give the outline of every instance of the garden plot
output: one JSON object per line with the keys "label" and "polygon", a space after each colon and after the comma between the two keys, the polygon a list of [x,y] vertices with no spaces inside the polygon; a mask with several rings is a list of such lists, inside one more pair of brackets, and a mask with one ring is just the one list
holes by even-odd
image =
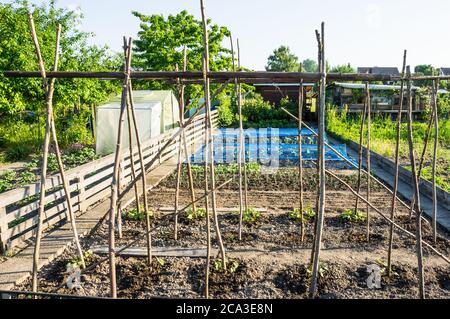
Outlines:
{"label": "garden plot", "polygon": [[[308,265],[311,254],[314,214],[316,195],[313,170],[305,172],[305,205],[308,209],[305,219],[305,241],[300,241],[300,221],[294,210],[298,205],[298,192],[295,186],[296,170],[284,169],[268,176],[254,170],[249,176],[249,207],[259,209],[244,215],[243,241],[238,240],[238,216],[239,194],[235,184],[230,184],[218,195],[219,221],[228,259],[227,271],[223,270],[222,262],[215,254],[211,261],[210,295],[215,298],[306,298],[311,272]],[[348,214],[356,203],[353,195],[328,179],[327,184],[326,212],[319,278],[319,298],[413,298],[417,296],[417,261],[414,251],[415,240],[399,232],[395,232],[394,251],[394,275],[389,278],[384,272],[388,241],[388,224],[372,211],[371,239],[368,244],[365,237],[364,204],[360,204],[361,215]],[[160,255],[153,259],[153,269],[149,268],[144,257],[119,255],[117,259],[118,296],[124,298],[177,297],[202,298],[204,285],[205,258],[193,257],[165,257]],[[163,208],[173,206],[175,193],[173,186],[174,175],[170,177],[150,193],[149,203],[153,213],[151,221],[156,230],[152,232],[152,245],[158,249],[180,247],[195,249],[206,248],[206,220],[200,209],[195,214],[190,210],[180,214],[178,226],[178,241],[174,240],[173,217]],[[98,296],[109,296],[109,264],[104,263],[82,275],[82,288],[71,290],[64,283],[68,276],[67,263],[77,263],[74,251],[69,250],[39,272],[41,291]],[[424,246],[426,290],[430,298],[450,298],[450,266]],[[123,215],[122,232],[124,236],[116,241],[116,247],[121,248],[145,232],[145,219],[134,207],[130,207]],[[106,222],[91,236],[82,240],[82,245],[86,251],[93,247],[106,247],[108,242],[108,230]],[[389,212],[391,195],[375,186],[371,195],[375,206],[385,213]],[[369,265],[378,265],[381,270],[381,289],[368,289],[367,282]],[[403,227],[413,232],[416,224],[409,217],[409,210],[399,207],[396,221]],[[450,243],[446,234],[440,234],[436,247],[446,256],[450,256]],[[190,191],[180,191],[180,208],[190,203]],[[91,264],[106,256],[100,253],[87,253],[87,263]],[[340,172],[341,177],[353,185],[356,179],[354,172]],[[428,224],[424,222],[424,240],[431,243],[432,233]],[[195,184],[201,184],[202,171],[198,171],[195,177]],[[212,232],[212,248],[217,248],[216,233]],[[228,179],[229,171],[218,175],[218,179]],[[145,237],[133,247],[145,247]],[[197,188],[196,194],[199,198],[204,192]],[[29,289],[29,283],[25,283],[19,289]],[[200,201],[196,207],[204,207]]]}

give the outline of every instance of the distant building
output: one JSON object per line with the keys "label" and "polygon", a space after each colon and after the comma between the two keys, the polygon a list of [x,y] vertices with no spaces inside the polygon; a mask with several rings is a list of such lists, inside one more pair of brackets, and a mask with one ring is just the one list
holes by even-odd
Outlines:
{"label": "distant building", "polygon": [[[379,75],[400,76],[400,73],[397,67],[358,67],[357,72],[357,73],[370,74]],[[394,84],[394,81],[386,81],[388,82],[384,82],[384,84]]]}
{"label": "distant building", "polygon": [[440,69],[440,75],[445,76],[450,76],[450,68],[442,67]]}
{"label": "distant building", "polygon": [[[272,103],[275,105],[280,105],[281,100],[287,97],[291,101],[298,102],[299,98],[299,93],[300,83],[281,83],[277,84],[271,83],[261,83],[257,84],[254,84],[257,93],[261,94],[264,100]],[[304,83],[303,85],[305,93],[304,112],[306,119],[310,119],[310,116],[315,116],[316,108],[317,93],[314,89],[315,83]]]}
{"label": "distant building", "polygon": [[[327,86],[327,98],[332,104],[337,106],[340,111],[345,109],[349,112],[360,112],[364,109],[365,95],[365,84],[353,83],[341,83],[337,82]],[[384,85],[370,84],[369,88],[371,95],[371,108],[373,113],[397,113],[399,108],[400,100],[400,91],[401,87],[398,85]],[[413,112],[419,113],[425,110],[425,104],[422,98],[417,94],[418,87],[414,86],[412,87],[413,97]],[[403,104],[403,112],[407,112],[407,98],[405,94]]]}

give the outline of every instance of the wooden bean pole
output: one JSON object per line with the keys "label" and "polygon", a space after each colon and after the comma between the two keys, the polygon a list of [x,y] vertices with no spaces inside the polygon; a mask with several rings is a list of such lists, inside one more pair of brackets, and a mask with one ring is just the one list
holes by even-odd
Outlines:
{"label": "wooden bean pole", "polygon": [[[175,192],[174,215],[174,240],[178,240],[178,210],[179,200],[180,184],[182,164],[182,138],[183,132],[178,139],[178,155],[177,159],[176,180]],[[180,127],[183,127],[182,120],[183,113],[181,111],[181,99],[185,99],[182,95],[181,89],[179,83],[178,86],[179,104],[180,122]],[[176,71],[178,71],[178,63],[176,66]]]}
{"label": "wooden bean pole", "polygon": [[122,142],[124,121],[124,117],[126,109],[128,94],[128,83],[130,79],[132,49],[131,47],[132,39],[130,38],[127,45],[123,47],[126,55],[125,74],[122,87],[121,107],[120,112],[118,127],[117,142],[115,151],[114,170],[111,187],[111,200],[109,214],[109,266],[110,288],[110,296],[117,299],[116,269],[115,260],[115,218],[117,214],[118,202],[118,195],[119,177],[120,163],[122,156]]}
{"label": "wooden bean pole", "polygon": [[[210,83],[208,76],[209,68],[209,44],[207,22],[204,5],[204,1],[200,0],[201,6],[202,22],[203,26],[204,48],[204,85],[206,108],[206,121],[209,133],[210,170],[210,178],[211,188],[215,189],[215,178],[214,155],[214,142],[211,115]],[[217,211],[216,193],[214,190],[211,195],[213,216],[217,238],[222,259],[223,269],[226,270],[226,259],[225,250],[221,235]]]}
{"label": "wooden bean pole", "polygon": [[[418,183],[416,166],[413,141],[412,126],[412,86],[411,81],[409,78],[407,92],[408,90],[408,135],[409,153],[412,176],[412,181],[414,188],[414,192],[416,196],[415,211],[416,209],[416,251],[418,262],[418,270],[419,292],[419,297],[423,299],[427,296],[425,295],[424,278],[423,260],[422,241],[422,213],[420,209],[420,202],[419,183]],[[411,76],[409,65],[407,68],[407,75]]]}
{"label": "wooden bean pole", "polygon": [[[366,82],[365,91],[366,89],[367,121],[367,146],[366,153],[367,165],[366,163],[367,171],[367,202],[370,202],[370,195],[371,191],[370,187],[371,181],[371,114],[372,116],[370,91],[368,82]],[[370,240],[370,205],[367,205],[366,210],[366,239],[368,243]]]}
{"label": "wooden bean pole", "polygon": [[[364,132],[365,122],[367,111],[367,99],[364,100],[363,113],[361,118],[360,133],[359,137],[358,158],[358,171],[357,186],[357,190],[358,194],[360,193],[361,189],[361,178],[363,155],[363,148]],[[357,213],[359,209],[359,197],[356,197],[355,208],[355,213]]]}
{"label": "wooden bean pole", "polygon": [[[129,79],[128,86],[128,97],[130,105],[131,115],[133,125],[135,133],[141,171],[136,178],[141,178],[143,197],[143,206],[145,214],[146,228],[147,259],[147,262],[150,268],[152,267],[152,246],[151,242],[150,221],[150,211],[148,205],[148,198],[146,177],[144,160],[141,143],[139,130],[136,117],[134,103],[132,83]],[[153,158],[157,158],[156,154]]]}
{"label": "wooden bean pole", "polygon": [[[245,137],[243,127],[242,104],[243,106],[242,95],[242,88],[240,82],[238,87],[239,91],[239,99],[238,103],[239,107],[240,129],[240,146],[241,158],[244,174],[244,202],[245,212],[247,212],[249,208],[248,203],[248,178],[246,160],[246,154]],[[241,71],[240,45],[239,39],[237,39],[238,63],[238,70]],[[240,241],[242,236],[241,231],[240,232]],[[240,225],[242,228],[242,220]]]}
{"label": "wooden bean pole", "polygon": [[437,94],[438,96],[439,82],[436,80],[434,80],[433,87],[433,96],[434,130],[434,141],[433,150],[432,173],[432,185],[433,189],[432,193],[433,201],[432,222],[433,234],[433,240],[436,245],[437,239],[437,189],[436,182],[437,158],[437,154],[439,139],[439,127],[438,108],[437,103],[438,105],[438,99]]}
{"label": "wooden bean pole", "polygon": [[[38,218],[38,222],[36,232],[36,241],[33,255],[32,276],[32,290],[37,293],[38,287],[38,280],[37,275],[39,266],[40,250],[43,229],[43,221],[45,213],[45,197],[46,185],[47,167],[49,146],[52,133],[55,146],[55,151],[58,163],[61,178],[65,194],[68,220],[70,221],[76,247],[80,260],[83,269],[85,266],[84,257],[79,240],[70,193],[68,182],[65,173],[57,138],[53,112],[53,98],[55,83],[55,79],[51,80],[49,86],[46,74],[45,67],[41,52],[32,14],[28,15],[32,39],[34,44],[39,67],[43,81],[43,85],[46,96],[47,113],[46,124],[41,172],[40,195]],[[57,71],[59,60],[61,25],[57,26],[54,65],[54,71]]]}
{"label": "wooden bean pole", "polygon": [[[398,191],[399,169],[399,155],[401,136],[401,128],[402,116],[404,97],[404,85],[405,83],[402,79],[401,83],[400,94],[399,109],[397,114],[396,135],[395,162],[395,168],[393,189],[390,214],[390,218],[393,222],[395,220],[395,216],[397,201]],[[387,273],[389,277],[392,275],[392,261],[393,239],[393,224],[390,225],[389,234],[388,254],[387,263]],[[402,77],[404,77],[406,70],[406,66],[407,50],[405,50],[403,58]]]}
{"label": "wooden bean pole", "polygon": [[[196,201],[195,190],[192,171],[192,166],[190,160],[190,152],[188,151],[186,135],[184,129],[181,135],[182,135],[183,142],[184,146],[184,150],[187,161],[186,160],[186,165],[191,197],[192,206],[191,207],[194,213],[196,212]],[[184,115],[185,113],[186,105],[184,94],[185,90],[185,86],[183,83],[181,86],[181,92],[180,96],[182,97],[180,100],[180,120],[184,128],[185,126]],[[183,71],[186,72],[187,70],[187,48],[188,47],[184,46],[183,57]]]}
{"label": "wooden bean pole", "polygon": [[[234,82],[235,84],[235,96],[238,108],[239,122],[239,141],[238,156],[237,160],[238,164],[238,171],[239,193],[239,217],[238,236],[239,240],[242,240],[242,222],[244,209],[243,190],[242,164],[243,148],[243,136],[242,113],[242,104],[241,86],[238,82],[237,77]],[[233,65],[233,71],[236,71],[235,57],[233,41],[232,37],[230,34],[231,49]]]}
{"label": "wooden bean pole", "polygon": [[[298,113],[298,144],[299,160],[298,167],[299,189],[299,209],[301,221],[300,239],[303,243],[305,234],[304,211],[304,206],[303,183],[303,168],[302,145],[302,128],[304,96],[303,80],[300,80],[299,92]],[[302,72],[302,63],[299,71]]]}
{"label": "wooden bean pole", "polygon": [[311,298],[315,298],[317,291],[317,283],[319,272],[319,264],[321,245],[325,208],[325,186],[326,182],[325,169],[325,146],[324,142],[325,130],[325,107],[326,89],[325,44],[325,39],[324,35],[325,29],[325,25],[322,21],[321,29],[320,56],[321,54],[320,67],[321,78],[320,85],[320,105],[318,123],[319,121],[319,149],[318,149],[320,156],[318,163],[319,163],[319,206],[317,220],[317,225],[315,237],[315,247],[312,271],[311,285],[310,286],[309,293]]}

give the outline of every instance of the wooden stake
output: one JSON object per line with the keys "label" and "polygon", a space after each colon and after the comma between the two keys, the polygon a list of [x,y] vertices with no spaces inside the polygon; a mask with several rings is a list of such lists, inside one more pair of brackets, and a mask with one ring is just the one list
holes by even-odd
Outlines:
{"label": "wooden stake", "polygon": [[[412,86],[410,78],[408,81],[408,139],[410,160],[412,175],[412,182],[414,186],[414,190],[416,197],[416,202],[415,206],[416,214],[416,251],[418,262],[419,297],[423,299],[426,297],[425,293],[424,280],[423,257],[422,244],[422,223],[421,221],[422,213],[420,210],[420,201],[419,186],[417,177],[417,173],[415,160],[413,139],[412,128]],[[407,75],[410,76],[411,75],[409,65],[407,68]]]}
{"label": "wooden stake", "polygon": [[[208,122],[205,115],[205,126],[204,130],[205,140],[203,152],[204,156],[204,179],[205,205],[206,215],[207,237],[207,254],[205,274],[205,288],[204,295],[205,293],[205,298],[209,299],[209,277],[210,271],[211,249],[211,225],[209,205],[209,188],[208,175],[209,145],[210,141],[209,137]],[[206,66],[205,57],[203,57],[203,68],[205,76],[205,83],[206,81]]]}
{"label": "wooden stake", "polygon": [[[131,108],[131,115],[136,138],[137,145],[141,170],[140,174],[140,178],[142,183],[143,199],[144,210],[146,218],[146,232],[147,254],[147,262],[151,270],[152,268],[152,246],[151,242],[150,221],[150,213],[148,205],[148,201],[147,188],[144,159],[142,149],[139,130],[137,124],[134,103],[132,83],[129,79],[128,86],[128,96]],[[158,158],[156,154],[154,158]]]}
{"label": "wooden stake", "polygon": [[[239,191],[239,217],[238,236],[239,240],[242,240],[242,224],[244,208],[243,191],[242,165],[243,149],[244,145],[243,136],[242,107],[242,101],[241,86],[238,82],[237,77],[235,80],[235,95],[238,108],[239,120],[239,137],[238,160],[237,158],[238,164],[238,169]],[[230,34],[231,49],[233,64],[233,71],[236,71],[234,48],[232,37]]]}
{"label": "wooden stake", "polygon": [[439,123],[437,103],[438,102],[437,97],[439,85],[438,81],[434,80],[433,87],[433,102],[434,124],[434,136],[435,134],[434,141],[433,153],[432,172],[432,185],[433,189],[432,193],[433,201],[432,223],[433,233],[433,240],[436,245],[437,239],[437,200],[436,179],[437,153],[439,138]]}
{"label": "wooden stake", "polygon": [[[313,131],[316,137],[317,153],[316,151],[317,161],[317,192],[315,210],[316,214],[314,222],[314,226],[313,243],[311,252],[310,263],[311,267],[313,267],[316,248],[316,237],[318,225],[319,208],[320,194],[320,155],[319,147],[320,149],[319,135]],[[318,71],[320,74],[321,68],[322,50],[322,46],[320,34],[316,29],[315,33],[318,46]],[[319,93],[318,100],[318,104],[316,100],[316,107],[315,114],[318,114],[318,108],[320,104],[321,95]],[[288,111],[283,108],[282,109],[286,112],[290,114]],[[318,124],[320,120],[318,116]]]}
{"label": "wooden stake", "polygon": [[[192,209],[194,213],[196,210],[195,190],[190,159],[190,154],[188,150],[186,136],[184,129],[181,135],[182,135],[183,142],[185,155],[187,160],[186,163],[187,172],[189,184],[191,195]],[[180,120],[184,128],[185,126],[184,120],[185,108],[185,100],[184,95],[185,89],[185,85],[181,85],[180,112]],[[186,72],[187,70],[187,49],[184,45],[183,64],[183,71]]]}
{"label": "wooden stake", "polygon": [[[363,144],[364,134],[365,120],[367,112],[367,99],[365,99],[364,102],[364,107],[363,114],[361,119],[360,132],[359,146],[358,153],[358,173],[357,186],[357,190],[358,194],[360,193],[361,189],[361,177],[363,154]],[[355,208],[355,213],[357,213],[359,209],[359,197],[356,197]]]}
{"label": "wooden stake", "polygon": [[122,142],[124,118],[127,103],[128,91],[128,83],[130,78],[132,50],[131,45],[132,41],[131,37],[126,45],[126,40],[124,37],[124,51],[126,55],[125,76],[122,87],[121,109],[120,111],[117,141],[115,153],[114,170],[111,187],[111,199],[109,221],[109,249],[110,295],[113,298],[117,298],[116,274],[115,259],[115,217],[117,212],[118,198],[119,173],[121,157],[122,157]]}
{"label": "wooden stake", "polygon": [[[178,140],[178,155],[177,159],[176,182],[175,194],[174,213],[174,240],[178,240],[178,209],[179,199],[180,183],[182,164],[182,136],[180,136]],[[179,105],[180,121],[180,127],[183,127],[182,120],[182,118],[180,118],[184,115],[182,114],[180,106]],[[178,84],[179,94],[179,99],[181,105],[181,99],[184,99],[179,85]],[[178,71],[178,63],[176,66],[176,71]]]}
{"label": "wooden stake", "polygon": [[[304,209],[303,202],[304,204],[303,193],[303,168],[302,161],[303,163],[302,152],[302,119],[303,111],[304,95],[303,80],[300,80],[299,94],[298,111],[298,143],[299,161],[298,165],[299,191],[299,208],[301,220],[301,229],[300,236],[301,242],[303,242],[305,233],[304,229],[305,225],[304,220]],[[302,65],[300,65],[300,72],[302,72]]]}
{"label": "wooden stake", "polygon": [[[131,117],[132,117],[131,112],[131,108],[130,104],[131,104],[129,96],[127,98],[127,122],[128,126],[129,144],[130,161],[131,165],[131,171],[132,181],[136,181],[136,176],[135,161],[133,149],[133,136],[132,125],[133,125]],[[137,183],[134,183],[134,189],[137,212],[139,213],[140,209],[139,194]],[[137,139],[137,136],[134,137]]]}
{"label": "wooden stake", "polygon": [[[368,82],[366,82],[366,87],[367,121],[367,147],[366,151],[367,165],[367,201],[370,202],[370,196],[371,188],[370,190],[371,178],[371,117],[372,113],[371,108],[371,102],[370,91]],[[371,206],[367,205],[366,210],[366,239],[368,243],[370,240],[370,207]]]}
{"label": "wooden stake", "polygon": [[[242,98],[242,94],[241,85],[239,82],[239,92],[240,122],[240,132],[241,160],[243,165],[244,175],[244,197],[245,211],[247,212],[249,208],[248,205],[248,178],[246,162],[246,154],[245,139],[243,127],[242,105],[243,103]],[[240,46],[239,39],[237,39],[238,62],[238,70],[240,73],[241,69]],[[241,241],[241,230],[239,234]],[[242,220],[241,223],[242,225]]]}
{"label": "wooden stake", "polygon": [[[44,142],[43,157],[41,169],[41,183],[38,221],[35,247],[33,257],[32,280],[32,290],[37,293],[38,285],[38,281],[37,274],[39,266],[40,250],[40,242],[41,244],[43,222],[45,211],[45,196],[46,186],[47,164],[50,140],[50,135],[52,132],[55,145],[55,151],[59,167],[59,170],[63,185],[66,197],[67,217],[70,222],[78,254],[80,258],[82,268],[85,267],[84,257],[79,240],[73,212],[73,208],[70,195],[69,187],[65,173],[60,151],[58,143],[53,113],[53,98],[55,83],[55,79],[52,79],[49,87],[46,74],[44,62],[41,54],[40,47],[36,32],[32,14],[30,12],[29,17],[29,22],[33,41],[46,95],[47,113],[45,138]],[[59,60],[60,37],[61,31],[61,25],[58,25],[56,36],[55,54],[53,71],[57,71]]]}
{"label": "wooden stake", "polygon": [[[403,106],[404,94],[404,80],[401,81],[400,95],[399,108],[397,116],[396,137],[395,162],[395,170],[394,177],[393,194],[391,204],[390,219],[394,222],[395,216],[397,200],[399,171],[399,155],[401,132],[401,127]],[[392,274],[392,261],[393,239],[393,224],[390,225],[389,234],[388,254],[387,263],[387,271],[389,278]],[[406,67],[407,49],[406,51],[405,49],[403,58],[402,79],[405,75]]]}
{"label": "wooden stake", "polygon": [[319,123],[319,148],[318,150],[320,155],[319,168],[319,207],[317,219],[317,227],[315,237],[315,247],[312,274],[311,285],[309,291],[311,299],[315,297],[317,292],[317,281],[319,273],[319,262],[321,246],[323,224],[324,220],[325,204],[325,185],[326,181],[325,170],[325,146],[324,142],[325,128],[325,112],[326,84],[325,51],[325,36],[324,38],[325,26],[322,21],[321,29],[320,54],[321,58],[320,69],[321,76],[320,87],[320,98]]}
{"label": "wooden stake", "polygon": [[[207,125],[209,132],[209,150],[211,159],[210,166],[210,170],[211,188],[214,189],[215,187],[215,178],[214,155],[214,148],[213,146],[214,142],[211,115],[210,85],[210,81],[208,77],[209,67],[209,43],[207,26],[207,22],[205,14],[204,1],[200,0],[201,6],[202,19],[203,27],[204,35],[203,33],[204,41],[204,68],[203,72],[204,76],[204,85],[206,108],[206,119]],[[226,258],[224,245],[222,240],[218,218],[216,200],[216,193],[214,190],[211,195],[212,203],[212,208],[217,238],[221,254],[223,267],[226,271]]]}
{"label": "wooden stake", "polygon": [[[417,176],[420,185],[421,172],[422,172],[423,165],[425,161],[425,157],[428,145],[429,139],[431,135],[431,130],[433,126],[434,120],[434,109],[433,107],[432,113],[428,122],[427,129],[425,135],[423,148],[418,167]],[[414,194],[413,193],[413,198],[410,207],[410,218],[412,218],[416,199]],[[434,89],[432,86],[432,90]]]}

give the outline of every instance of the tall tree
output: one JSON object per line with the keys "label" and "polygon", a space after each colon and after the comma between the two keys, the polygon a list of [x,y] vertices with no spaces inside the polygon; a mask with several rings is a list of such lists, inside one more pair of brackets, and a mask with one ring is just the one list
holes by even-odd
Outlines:
{"label": "tall tree", "polygon": [[[137,17],[141,22],[138,34],[138,39],[134,41],[136,56],[136,62],[135,66],[142,70],[160,70],[171,71],[175,70],[176,64],[182,65],[183,61],[183,49],[185,45],[187,49],[187,70],[202,70],[203,38],[202,22],[194,18],[194,16],[184,10],[177,14],[165,17],[161,15],[147,15],[134,11],[133,15]],[[217,71],[232,70],[232,61],[229,49],[223,47],[222,44],[224,38],[229,36],[230,32],[226,27],[217,25],[208,20],[208,25],[210,61],[210,71]],[[173,88],[166,84],[153,81],[146,81],[146,83],[139,83],[139,87],[155,89]],[[190,98],[195,98],[200,96],[202,90],[201,86],[189,86],[186,90],[186,95]]]}
{"label": "tall tree", "polygon": [[330,72],[333,73],[354,73],[356,72],[354,68],[349,63],[346,65],[338,65],[333,67]]}
{"label": "tall tree", "polygon": [[[78,28],[83,16],[78,12],[66,9],[56,8],[56,1],[52,0],[40,5],[32,5],[39,42],[42,44],[42,54],[47,66],[52,66],[53,60],[56,29],[58,23],[62,25],[60,71],[98,71],[120,69],[120,61],[110,54],[107,47],[101,47],[88,45],[88,39],[94,35],[81,31]],[[33,45],[31,40],[27,16],[29,9],[28,1],[23,0],[13,0],[6,4],[0,4],[0,70],[15,70],[32,71],[37,69],[33,53]],[[10,118],[24,110],[38,112],[43,110],[44,93],[41,87],[41,79],[13,79],[0,76],[0,115],[3,120]],[[55,90],[54,104],[56,114],[69,110],[84,104],[98,104],[107,98],[110,93],[115,91],[118,86],[114,82],[106,81],[71,79],[60,79]]]}
{"label": "tall tree", "polygon": [[[438,71],[431,65],[427,64],[423,64],[421,65],[417,65],[414,70],[415,74],[420,76],[433,75],[438,74]],[[432,81],[426,80],[422,80],[420,81],[415,81],[415,83],[413,84],[420,86],[430,86],[432,85]]]}
{"label": "tall tree", "polygon": [[304,71],[307,72],[317,72],[318,70],[318,66],[317,62],[311,59],[304,59],[302,63]]}
{"label": "tall tree", "polygon": [[289,50],[291,49],[287,46],[280,46],[278,49],[274,50],[272,54],[268,57],[268,62],[266,68],[267,71],[275,71],[294,72],[298,71],[300,66],[298,57],[293,53]]}

